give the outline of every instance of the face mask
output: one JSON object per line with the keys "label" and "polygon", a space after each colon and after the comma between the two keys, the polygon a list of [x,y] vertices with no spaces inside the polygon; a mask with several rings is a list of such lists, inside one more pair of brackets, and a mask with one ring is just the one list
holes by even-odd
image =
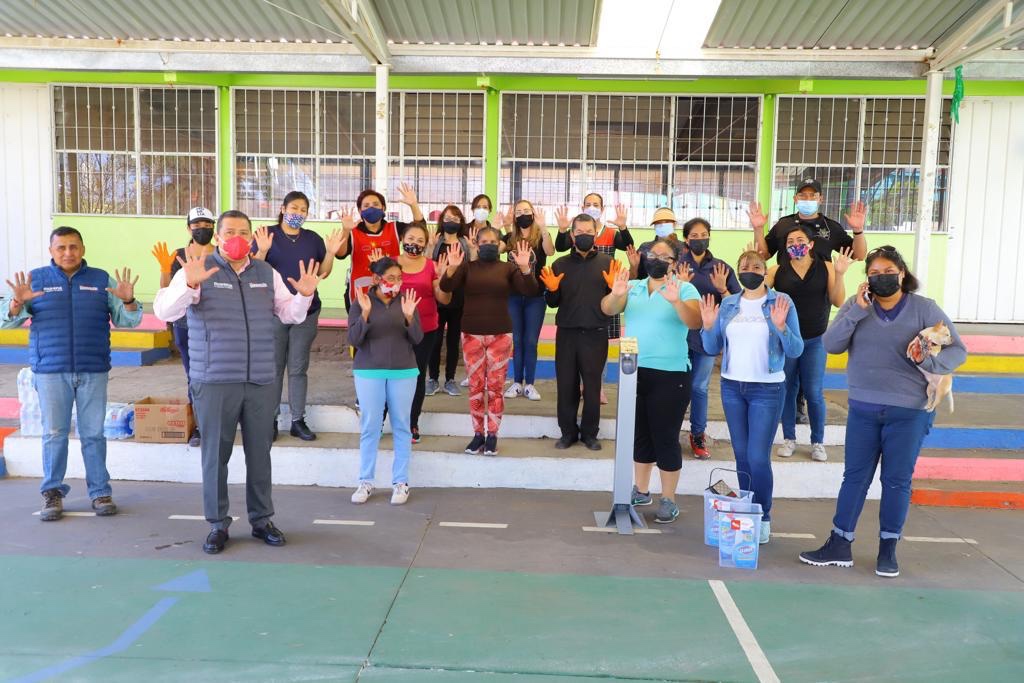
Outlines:
{"label": "face mask", "polygon": [[796,207],[799,214],[807,216],[815,215],[818,211],[819,207],[819,203],[814,200],[798,200],[796,203]]}
{"label": "face mask", "polygon": [[748,290],[755,290],[761,287],[764,282],[765,275],[753,272],[743,272],[738,274],[738,280],[743,287]]}
{"label": "face mask", "polygon": [[191,230],[192,240],[197,244],[205,246],[211,242],[214,232],[213,228],[193,228]]}
{"label": "face mask", "polygon": [[645,265],[650,278],[656,279],[660,279],[666,276],[670,267],[669,263],[661,260],[652,258],[647,260]]}
{"label": "face mask", "polygon": [[709,247],[710,239],[706,238],[707,239],[693,239],[688,241],[688,247],[692,253],[699,256],[705,253]]}
{"label": "face mask", "polygon": [[519,230],[524,230],[532,226],[534,222],[534,216],[531,214],[523,214],[514,218],[515,225]]}
{"label": "face mask", "polygon": [[673,223],[658,223],[654,225],[654,230],[657,237],[661,238],[665,238],[673,234],[675,227]]}
{"label": "face mask", "polygon": [[883,297],[888,297],[894,295],[901,287],[898,274],[880,274],[876,275],[872,275],[868,277],[869,289],[873,294]]}
{"label": "face mask", "polygon": [[478,255],[481,261],[488,262],[494,262],[498,260],[499,254],[499,248],[497,244],[481,244],[478,248]]}
{"label": "face mask", "polygon": [[800,259],[807,255],[809,251],[809,244],[795,244],[787,247],[787,251],[792,259]]}
{"label": "face mask", "polygon": [[250,241],[242,236],[234,236],[222,243],[221,248],[229,260],[237,261],[244,259],[250,252]]}
{"label": "face mask", "polygon": [[461,227],[460,223],[452,222],[443,222],[441,226],[443,232],[450,235],[454,235],[460,232]]}
{"label": "face mask", "polygon": [[282,217],[282,221],[290,227],[296,229],[301,228],[307,218],[301,214],[293,213],[285,213]]}
{"label": "face mask", "polygon": [[584,253],[591,251],[594,245],[595,240],[595,236],[590,234],[580,234],[573,237],[573,242],[577,250]]}
{"label": "face mask", "polygon": [[375,224],[382,220],[384,216],[384,212],[381,208],[375,207],[369,207],[360,211],[360,215],[363,221],[368,224]]}
{"label": "face mask", "polygon": [[395,296],[401,291],[401,282],[395,284],[391,284],[385,281],[381,281],[378,286],[378,290],[383,294],[387,296]]}
{"label": "face mask", "polygon": [[482,223],[486,221],[490,212],[487,208],[479,207],[473,210],[473,215],[476,222]]}
{"label": "face mask", "polygon": [[583,212],[593,218],[595,221],[600,220],[603,212],[602,209],[596,206],[585,206]]}
{"label": "face mask", "polygon": [[412,243],[403,243],[403,250],[408,254],[412,256],[419,256],[424,253],[425,247],[421,245]]}

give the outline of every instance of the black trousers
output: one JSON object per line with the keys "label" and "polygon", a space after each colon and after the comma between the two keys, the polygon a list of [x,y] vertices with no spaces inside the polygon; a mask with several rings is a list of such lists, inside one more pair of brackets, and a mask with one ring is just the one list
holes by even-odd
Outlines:
{"label": "black trousers", "polygon": [[659,470],[669,472],[681,470],[682,456],[680,441],[680,431],[684,416],[690,401],[692,382],[692,372],[666,371],[638,367],[634,444],[634,461],[638,463],[656,463]]}
{"label": "black trousers", "polygon": [[435,339],[438,330],[434,330],[425,333],[420,343],[416,344],[413,348],[419,372],[412,404],[410,427],[418,430],[418,420],[422,411],[425,394],[425,384],[428,361],[435,345]]}
{"label": "black trousers", "polygon": [[438,306],[439,323],[429,363],[429,377],[435,381],[439,379],[442,344],[446,344],[447,352],[445,367],[445,380],[454,380],[460,356],[461,325],[463,308],[450,308]]}
{"label": "black trousers", "polygon": [[[557,417],[562,436],[572,439],[579,437],[597,438],[600,416],[600,394],[602,383],[602,376],[608,353],[608,336],[606,328],[583,329],[558,327],[556,331],[555,359],[557,394]],[[577,426],[577,413],[579,409],[581,381],[583,386],[583,401],[582,418]]]}

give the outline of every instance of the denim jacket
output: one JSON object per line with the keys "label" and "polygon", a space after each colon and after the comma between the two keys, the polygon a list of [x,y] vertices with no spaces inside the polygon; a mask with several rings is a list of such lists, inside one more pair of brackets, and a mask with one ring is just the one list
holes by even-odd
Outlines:
{"label": "denim jacket", "polygon": [[[778,296],[790,299],[788,295],[768,288],[766,301],[762,304],[762,310],[769,329],[773,333],[770,337],[769,350],[769,371],[773,373],[783,371],[786,357],[794,358],[802,355],[804,344],[800,331],[796,310],[791,300],[786,323],[786,331],[780,332],[771,321],[771,307]],[[715,355],[724,349],[722,364],[722,370],[727,371],[730,357],[728,342],[724,329],[739,312],[742,292],[723,298],[718,317],[712,330],[701,330],[701,338],[705,351],[710,355]]]}

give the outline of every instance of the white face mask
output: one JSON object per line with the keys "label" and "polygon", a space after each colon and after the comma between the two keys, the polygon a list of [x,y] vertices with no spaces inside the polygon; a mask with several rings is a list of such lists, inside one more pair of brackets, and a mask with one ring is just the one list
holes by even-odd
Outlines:
{"label": "white face mask", "polygon": [[585,206],[583,212],[591,217],[596,221],[601,219],[602,213],[602,209],[596,206]]}
{"label": "white face mask", "polygon": [[673,234],[675,229],[675,223],[663,222],[655,224],[654,229],[656,236],[660,238],[665,238]]}
{"label": "white face mask", "polygon": [[475,221],[482,223],[486,221],[490,213],[488,209],[481,207],[479,207],[473,210],[473,214]]}

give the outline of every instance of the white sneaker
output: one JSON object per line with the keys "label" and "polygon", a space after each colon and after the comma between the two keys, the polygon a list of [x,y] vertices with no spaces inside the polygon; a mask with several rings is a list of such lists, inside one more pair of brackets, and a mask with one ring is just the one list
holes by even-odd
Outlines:
{"label": "white sneaker", "polygon": [[779,447],[776,453],[779,457],[783,457],[785,458],[792,457],[796,449],[796,440],[785,439],[782,446]]}
{"label": "white sneaker", "polygon": [[519,383],[513,382],[509,387],[504,393],[504,397],[507,399],[512,399],[521,396],[523,392],[522,387]]}
{"label": "white sneaker", "polygon": [[762,521],[760,529],[759,544],[765,544],[769,543],[770,539],[771,526],[770,521]]}
{"label": "white sneaker", "polygon": [[811,456],[812,460],[820,462],[827,461],[828,457],[827,453],[823,444],[817,443],[812,445]]}
{"label": "white sneaker", "polygon": [[467,377],[460,382],[460,386],[463,387],[468,387],[469,385],[469,378]]}
{"label": "white sneaker", "polygon": [[351,502],[354,504],[365,504],[374,491],[374,486],[368,482],[360,482],[358,487],[351,497]]}
{"label": "white sneaker", "polygon": [[525,397],[532,401],[537,401],[541,400],[541,396],[532,383],[525,386],[523,393]]}
{"label": "white sneaker", "polygon": [[407,483],[402,483],[393,485],[393,493],[390,501],[391,505],[403,505],[408,501],[409,495],[409,487]]}

